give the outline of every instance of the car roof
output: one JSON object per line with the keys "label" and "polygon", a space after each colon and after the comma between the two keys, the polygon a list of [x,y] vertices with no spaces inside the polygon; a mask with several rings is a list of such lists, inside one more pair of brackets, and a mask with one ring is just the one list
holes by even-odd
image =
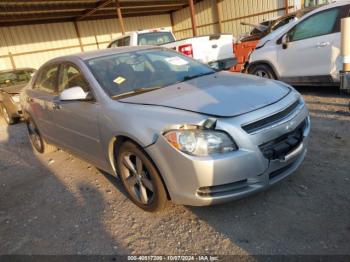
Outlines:
{"label": "car roof", "polygon": [[310,11],[310,15],[311,15],[318,12],[329,9],[335,7],[346,5],[350,4],[350,0],[339,0],[328,4],[322,5],[311,12]]}
{"label": "car roof", "polygon": [[0,73],[5,73],[14,72],[26,70],[35,70],[37,69],[26,67],[22,68],[10,69],[3,70],[0,70]]}
{"label": "car roof", "polygon": [[88,60],[94,58],[111,55],[138,51],[150,49],[161,49],[160,47],[154,46],[128,46],[126,47],[106,48],[107,49],[99,50],[89,51],[81,53],[77,53],[75,54],[58,57],[51,60],[48,62],[57,62],[62,60],[66,60],[70,58],[77,58],[83,60]]}
{"label": "car roof", "polygon": [[350,0],[338,0],[340,1],[335,1],[331,3],[323,5],[320,6],[316,8],[310,12],[309,12],[302,17],[297,23],[299,23],[304,20],[313,15],[318,13],[332,8],[339,7],[343,6],[348,5],[350,4]]}

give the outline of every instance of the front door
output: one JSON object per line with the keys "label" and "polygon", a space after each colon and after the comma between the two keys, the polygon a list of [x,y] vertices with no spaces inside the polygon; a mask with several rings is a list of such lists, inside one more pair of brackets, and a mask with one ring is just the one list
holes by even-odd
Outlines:
{"label": "front door", "polygon": [[60,75],[59,88],[59,94],[65,90],[74,87],[81,87],[84,91],[89,93],[92,97],[91,101],[60,101],[58,97],[56,97],[55,106],[53,117],[56,127],[55,136],[64,147],[77,153],[85,158],[98,164],[105,161],[105,159],[100,142],[100,137],[98,119],[100,106],[93,97],[92,90],[77,66],[67,63],[62,66],[62,70]]}

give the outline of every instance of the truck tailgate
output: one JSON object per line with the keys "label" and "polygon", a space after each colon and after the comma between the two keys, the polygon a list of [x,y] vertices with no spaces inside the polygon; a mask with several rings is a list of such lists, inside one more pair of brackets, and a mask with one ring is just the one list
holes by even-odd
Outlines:
{"label": "truck tailgate", "polygon": [[233,49],[233,39],[232,35],[219,35],[217,36],[207,36],[195,39],[194,44],[193,50],[194,58],[199,60],[205,63],[209,63],[217,61],[224,60],[229,58],[233,58],[234,54]]}
{"label": "truck tailgate", "polygon": [[233,45],[233,36],[228,34],[224,34],[220,35],[202,36],[197,37],[189,38],[170,43],[163,45],[163,46],[177,51],[181,51],[181,46],[191,46],[192,50],[192,54],[193,58],[200,61],[204,63],[209,63],[227,59],[234,58]]}

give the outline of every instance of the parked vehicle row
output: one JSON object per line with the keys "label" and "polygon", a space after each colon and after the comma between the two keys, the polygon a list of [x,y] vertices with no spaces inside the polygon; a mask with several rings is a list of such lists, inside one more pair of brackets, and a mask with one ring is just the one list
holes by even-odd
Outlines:
{"label": "parked vehicle row", "polygon": [[149,211],[158,211],[166,207],[170,200],[175,203],[200,206],[220,203],[247,196],[265,189],[288,176],[297,169],[305,157],[310,129],[309,113],[301,96],[290,86],[281,82],[247,75],[216,71],[208,66],[180,53],[160,47],[139,46],[109,49],[56,58],[45,63],[35,74],[32,80],[21,93],[21,102],[30,140],[36,152],[45,153],[57,147],[70,151],[108,173],[119,176],[131,200],[142,209]]}
{"label": "parked vehicle row", "polygon": [[[264,21],[258,24],[241,23],[255,28],[248,35],[242,36],[237,44],[231,35],[203,36],[190,38],[177,41],[172,33],[166,30],[152,30],[137,32],[119,38],[110,44],[110,46],[128,46],[154,44],[170,48],[207,64],[218,70],[229,69],[234,72],[245,72],[262,77],[281,80],[294,85],[334,85],[339,86],[340,80],[340,72],[342,63],[340,55],[340,23],[341,19],[349,16],[350,0],[342,0],[325,5],[303,9],[272,20]],[[236,65],[232,54],[235,53]]]}

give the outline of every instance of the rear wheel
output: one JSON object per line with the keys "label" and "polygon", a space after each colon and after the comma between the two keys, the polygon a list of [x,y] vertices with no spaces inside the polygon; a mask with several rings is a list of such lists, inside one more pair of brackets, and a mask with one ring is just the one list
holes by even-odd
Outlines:
{"label": "rear wheel", "polygon": [[8,111],[6,107],[2,104],[0,104],[1,114],[2,112],[3,117],[8,125],[10,125],[14,124],[18,122],[18,119],[16,118],[14,118],[10,116]]}
{"label": "rear wheel", "polygon": [[272,79],[277,79],[274,72],[273,71],[268,65],[260,64],[255,66],[251,69],[249,71],[250,74],[258,76],[263,78]]}
{"label": "rear wheel", "polygon": [[117,162],[119,174],[122,182],[130,198],[136,205],[145,210],[151,212],[156,212],[164,209],[168,204],[167,194],[165,188],[158,172],[155,166],[142,149],[134,143],[128,141],[121,145],[117,155]]}
{"label": "rear wheel", "polygon": [[57,150],[57,148],[56,147],[52,145],[47,143],[42,137],[39,130],[35,124],[32,119],[29,118],[26,122],[28,133],[29,139],[33,148],[35,151],[36,152],[42,154],[53,152]]}

